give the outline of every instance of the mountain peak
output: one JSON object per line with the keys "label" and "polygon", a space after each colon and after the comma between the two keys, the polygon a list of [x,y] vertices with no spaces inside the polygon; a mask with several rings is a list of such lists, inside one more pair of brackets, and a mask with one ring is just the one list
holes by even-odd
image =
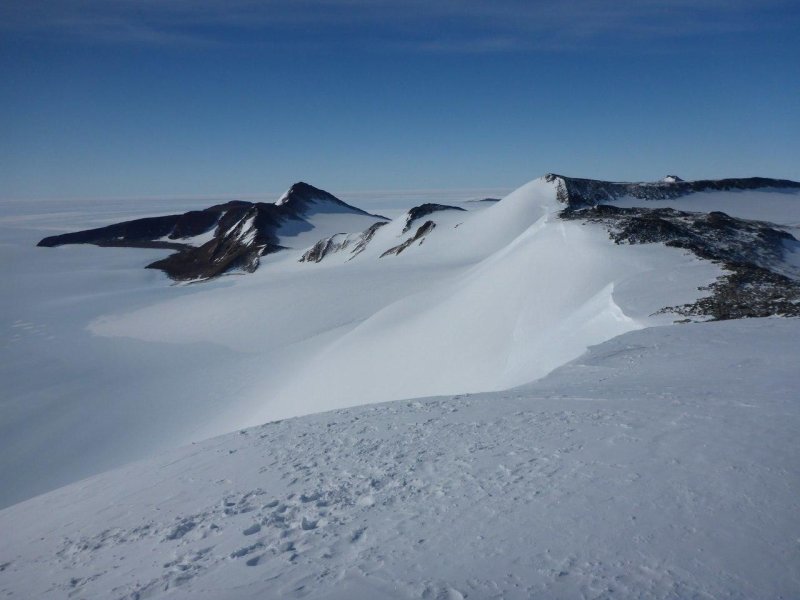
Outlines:
{"label": "mountain peak", "polygon": [[293,203],[302,203],[318,199],[327,200],[340,201],[332,195],[325,191],[315,187],[305,182],[301,181],[294,184],[274,203],[279,206],[289,205]]}
{"label": "mountain peak", "polygon": [[382,216],[370,213],[346,203],[328,192],[301,181],[293,184],[274,204],[294,216],[303,216],[314,208],[319,212],[321,207],[324,207],[321,212],[345,212],[376,217],[385,220],[389,220]]}

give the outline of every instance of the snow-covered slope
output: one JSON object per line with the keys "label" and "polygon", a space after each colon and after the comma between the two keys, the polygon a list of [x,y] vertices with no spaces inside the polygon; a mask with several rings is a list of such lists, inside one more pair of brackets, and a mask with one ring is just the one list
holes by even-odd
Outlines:
{"label": "snow-covered slope", "polygon": [[[665,307],[687,305],[712,292],[697,288],[712,283],[724,272],[721,266],[685,249],[656,243],[619,245],[611,239],[605,225],[585,219],[563,219],[558,180],[546,177],[535,180],[495,203],[461,203],[467,211],[438,208],[453,201],[413,203],[390,222],[326,197],[322,205],[299,189],[265,211],[294,210],[301,218],[284,220],[269,230],[284,249],[258,257],[259,269],[245,276],[226,276],[193,286],[172,285],[160,274],[138,270],[161,258],[165,250],[71,246],[19,249],[47,233],[111,223],[70,223],[61,217],[23,222],[10,215],[3,226],[25,243],[11,244],[21,259],[6,271],[10,293],[0,299],[9,324],[0,369],[6,388],[0,432],[0,504],[8,503],[143,456],[264,421],[360,404],[420,396],[499,390],[531,381],[581,354],[588,346],[635,329],[671,323],[683,316],[657,312]],[[248,244],[210,247],[213,256],[222,247],[252,247],[247,217],[224,230]],[[318,261],[300,261],[320,240],[332,238],[341,248]],[[795,189],[769,191],[788,205],[798,197]],[[366,241],[361,233],[384,221]],[[236,215],[263,203],[246,203]],[[727,189],[713,192],[722,196],[739,193]],[[367,241],[356,255],[350,250]]]}
{"label": "snow-covered slope", "polygon": [[338,598],[352,600],[382,598],[790,598],[799,597],[800,447],[795,441],[800,424],[798,320],[762,319],[651,328],[628,333],[601,345],[537,383],[505,392],[395,402],[281,421],[210,440],[74,484],[0,512],[0,591],[13,598]]}
{"label": "snow-covered slope", "polygon": [[[416,223],[407,230],[407,214],[378,229],[364,251],[349,260],[323,260],[319,264],[298,263],[299,254],[287,252],[263,258],[261,269],[235,285],[161,303],[131,313],[104,317],[89,325],[94,334],[157,342],[180,343],[214,341],[235,351],[267,353],[281,369],[266,369],[251,380],[252,388],[236,407],[252,419],[245,424],[355,404],[436,394],[497,390],[530,381],[583,352],[587,346],[648,324],[672,322],[673,316],[650,317],[660,308],[697,298],[698,286],[712,282],[720,269],[678,250],[657,246],[622,247],[611,242],[605,230],[559,219],[554,186],[542,178],[524,186],[501,201],[477,212],[445,211],[428,216],[438,223],[432,232],[397,255],[384,256],[385,251],[414,236]],[[265,305],[282,316],[276,324]]]}

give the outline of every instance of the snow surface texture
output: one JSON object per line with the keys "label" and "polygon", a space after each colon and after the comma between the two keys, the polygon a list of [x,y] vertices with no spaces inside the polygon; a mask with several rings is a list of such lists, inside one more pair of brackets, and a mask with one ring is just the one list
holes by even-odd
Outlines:
{"label": "snow surface texture", "polygon": [[[347,232],[343,214],[320,215],[319,231],[285,232],[291,249],[261,257],[261,268],[251,275],[223,277],[200,285],[170,285],[163,275],[141,269],[168,251],[77,246],[33,248],[43,235],[116,222],[134,216],[202,207],[205,203],[140,204],[126,216],[108,211],[115,206],[89,205],[66,214],[54,207],[5,206],[1,222],[4,246],[11,259],[2,266],[11,292],[0,299],[7,321],[0,371],[5,387],[0,424],[0,507],[111,467],[198,440],[267,421],[360,404],[433,395],[502,390],[534,380],[584,352],[587,347],[632,330],[673,322],[674,315],[653,315],[663,307],[693,302],[720,273],[719,267],[678,249],[659,245],[617,246],[603,228],[560,220],[554,184],[538,178],[497,202],[461,202],[466,211],[442,211],[427,215],[437,226],[397,255],[380,256],[414,236],[421,222],[404,231],[410,206],[391,198],[391,206],[355,202],[365,209],[393,217],[353,260],[341,251],[315,264],[299,260],[320,237],[361,231],[365,223]],[[788,205],[798,194],[770,192]],[[452,198],[423,198],[453,205]]]}
{"label": "snow surface texture", "polygon": [[504,392],[387,403],[271,423],[187,447],[74,484],[0,512],[0,591],[14,598],[336,598],[352,600],[382,598],[795,598],[800,596],[800,494],[798,430],[800,426],[798,321],[778,318],[651,328],[628,333],[602,344],[537,383]]}

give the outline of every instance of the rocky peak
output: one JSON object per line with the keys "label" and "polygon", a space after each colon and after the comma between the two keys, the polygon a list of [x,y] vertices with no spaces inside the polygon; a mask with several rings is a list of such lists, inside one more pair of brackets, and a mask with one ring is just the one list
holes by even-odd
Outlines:
{"label": "rocky peak", "polygon": [[282,209],[287,216],[294,217],[301,217],[313,209],[335,212],[350,212],[356,214],[367,215],[382,219],[389,220],[379,215],[374,215],[348,204],[329,193],[304,182],[297,182],[290,187],[274,205]]}
{"label": "rocky peak", "polygon": [[544,176],[545,181],[556,184],[557,199],[572,209],[612,202],[622,197],[631,197],[643,200],[668,200],[703,191],[721,191],[767,189],[800,189],[800,183],[795,181],[758,177],[709,180],[684,181],[674,175],[675,181],[643,182],[615,182],[569,177],[551,173]]}
{"label": "rocky peak", "polygon": [[443,211],[464,211],[465,209],[453,206],[434,203],[427,203],[413,207],[408,211],[404,227],[402,231],[404,233],[410,230],[413,224],[418,220],[433,213]]}

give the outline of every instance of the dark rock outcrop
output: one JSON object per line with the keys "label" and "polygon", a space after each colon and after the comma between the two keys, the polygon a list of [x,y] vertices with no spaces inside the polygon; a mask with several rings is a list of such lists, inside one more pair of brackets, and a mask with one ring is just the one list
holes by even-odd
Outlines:
{"label": "dark rock outcrop", "polygon": [[365,249],[377,231],[377,230],[386,225],[386,221],[380,221],[373,224],[368,228],[359,234],[351,234],[339,233],[319,241],[314,246],[304,253],[298,262],[312,262],[319,263],[325,258],[330,255],[350,248],[350,256],[347,260],[351,260]]}
{"label": "dark rock outcrop", "polygon": [[704,291],[710,291],[710,295],[688,304],[663,308],[659,313],[671,313],[687,317],[698,316],[711,316],[713,320],[721,320],[773,316],[800,317],[800,285],[797,281],[766,269],[744,264],[725,264],[730,271],[708,286],[700,289]]}
{"label": "dark rock outcrop", "polygon": [[334,206],[344,212],[373,217],[388,221],[386,217],[376,214],[372,214],[346,203],[327,192],[303,182],[297,182],[273,205],[280,209],[283,215],[300,218],[313,211],[316,206],[325,205],[327,210]]}
{"label": "dark rock outcrop", "polygon": [[[305,217],[319,210],[330,212],[342,212],[373,217],[386,221],[385,217],[371,214],[343,202],[327,192],[301,182],[293,185],[279,201],[274,203],[234,201],[183,214],[133,220],[100,228],[48,237],[39,242],[38,246],[51,247],[69,244],[175,249],[176,253],[150,264],[147,268],[160,269],[173,279],[181,281],[209,279],[231,271],[253,272],[258,266],[260,256],[283,249],[277,232],[284,223],[293,221],[301,228],[312,229]],[[192,239],[213,230],[213,237],[197,245]]]}
{"label": "dark rock outcrop", "polygon": [[774,315],[800,316],[800,270],[789,265],[784,259],[788,251],[800,251],[800,243],[791,235],[771,223],[735,218],[721,212],[693,213],[667,208],[621,208],[609,205],[600,205],[589,208],[567,208],[560,213],[560,218],[602,224],[608,229],[610,237],[618,244],[636,244],[659,243],[688,250],[701,258],[718,263],[728,272],[704,290],[712,292],[710,296],[686,305],[666,308],[659,312],[670,312],[685,316],[705,315],[717,320],[747,317],[761,317]]}
{"label": "dark rock outcrop", "polygon": [[465,209],[458,207],[433,203],[426,203],[421,205],[414,207],[408,211],[404,227],[402,233],[408,232],[416,221],[424,217],[439,211],[464,211]]}
{"label": "dark rock outcrop", "polygon": [[414,235],[406,240],[402,243],[387,250],[381,254],[381,258],[390,255],[398,255],[418,240],[421,245],[426,237],[436,226],[435,222],[428,220],[418,228]]}
{"label": "dark rock outcrop", "polygon": [[675,181],[664,181],[648,183],[623,183],[567,177],[555,174],[547,174],[544,180],[556,183],[557,195],[558,200],[573,209],[611,202],[623,197],[632,197],[643,200],[665,200],[678,198],[695,192],[767,189],[800,189],[800,182],[787,180],[763,178],[759,177],[712,180],[684,181],[677,177]]}
{"label": "dark rock outcrop", "polygon": [[[379,228],[386,224],[385,222],[377,222],[362,232],[353,234],[340,233],[320,240],[300,258],[300,262],[320,262],[330,255],[344,251],[350,252],[351,256],[346,260],[351,260],[365,250]],[[432,203],[426,203],[414,207],[405,214],[405,219],[401,235],[410,231],[415,223],[424,217],[443,211],[454,211],[467,212],[463,208],[447,205]],[[436,225],[434,221],[428,220],[413,236],[402,243],[392,247],[381,254],[381,258],[391,254],[397,255],[407,248],[416,241],[420,240],[432,230]]]}

